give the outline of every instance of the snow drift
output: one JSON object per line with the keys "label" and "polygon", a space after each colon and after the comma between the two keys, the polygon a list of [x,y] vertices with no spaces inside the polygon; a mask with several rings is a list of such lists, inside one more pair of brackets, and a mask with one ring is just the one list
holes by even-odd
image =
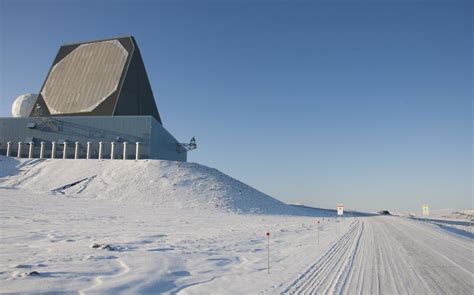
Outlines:
{"label": "snow drift", "polygon": [[305,210],[287,205],[237,180],[230,177],[215,169],[194,163],[154,160],[127,161],[117,160],[61,160],[19,159],[0,157],[0,187],[5,188],[18,189],[41,193],[45,192],[72,197],[107,199],[122,201],[130,201],[153,204],[165,208],[182,208],[227,211],[238,213],[250,213],[304,215],[312,215],[311,210]]}

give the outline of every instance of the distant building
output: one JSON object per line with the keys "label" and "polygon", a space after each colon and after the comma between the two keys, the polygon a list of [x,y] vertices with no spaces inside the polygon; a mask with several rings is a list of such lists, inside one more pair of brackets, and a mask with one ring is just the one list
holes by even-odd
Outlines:
{"label": "distant building", "polygon": [[111,150],[114,149],[113,158],[123,158],[124,146],[125,142],[126,158],[135,158],[137,142],[139,146],[139,158],[163,159],[181,161],[187,161],[187,151],[196,147],[195,144],[180,144],[163,126],[137,43],[133,37],[118,38],[71,44],[61,46],[37,98],[33,105],[31,112],[28,117],[12,118],[0,118],[0,154],[4,155],[8,152],[11,156],[17,156],[19,146],[22,157],[51,157],[54,141],[56,158],[62,158],[65,149],[67,158],[100,158],[111,158]]}

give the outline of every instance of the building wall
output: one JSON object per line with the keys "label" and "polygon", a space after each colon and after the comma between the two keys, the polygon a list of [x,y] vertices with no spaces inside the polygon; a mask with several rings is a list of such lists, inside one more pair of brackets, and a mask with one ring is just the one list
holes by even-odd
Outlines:
{"label": "building wall", "polygon": [[[179,153],[177,147],[178,141],[168,132],[151,116],[91,116],[87,117],[41,117],[19,118],[0,118],[0,154],[5,154],[8,141],[12,142],[12,155],[17,155],[17,143],[21,141],[27,143],[32,140],[35,144],[34,151],[34,157],[39,157],[40,145],[41,140],[45,142],[45,157],[50,157],[52,141],[57,141],[56,157],[62,157],[63,143],[66,139],[68,143],[68,158],[74,158],[74,143],[79,141],[80,151],[80,158],[85,158],[86,152],[86,143],[91,141],[91,158],[97,158],[99,142],[103,141],[103,158],[110,158],[111,142],[116,142],[115,149],[115,158],[122,158],[123,142],[128,142],[128,158],[135,158],[135,143],[140,141],[140,158],[147,158],[182,161],[186,161],[186,153]],[[28,157],[28,147],[25,143],[22,153],[23,157]]]}
{"label": "building wall", "polygon": [[165,158],[174,160],[179,161],[187,161],[187,152],[182,149],[183,148],[178,149],[176,144],[177,140],[159,123],[155,120],[151,120],[151,146],[154,147],[150,149],[150,158]]}

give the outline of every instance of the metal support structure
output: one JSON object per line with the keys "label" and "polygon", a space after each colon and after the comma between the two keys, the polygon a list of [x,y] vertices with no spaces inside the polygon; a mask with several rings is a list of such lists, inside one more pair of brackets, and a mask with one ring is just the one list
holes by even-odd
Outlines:
{"label": "metal support structure", "polygon": [[43,140],[40,144],[40,159],[43,159],[44,157],[44,151],[45,143]]}
{"label": "metal support structure", "polygon": [[126,160],[127,158],[127,148],[128,142],[123,142],[123,160]]}
{"label": "metal support structure", "polygon": [[63,144],[63,159],[67,159],[67,143],[66,140]]}
{"label": "metal support structure", "polygon": [[7,146],[6,155],[8,157],[10,157],[11,153],[11,142],[9,142],[11,141],[7,142]]}
{"label": "metal support structure", "polygon": [[90,159],[90,151],[91,143],[89,142],[87,142],[86,157],[86,159]]}
{"label": "metal support structure", "polygon": [[104,142],[99,142],[99,150],[98,159],[100,160],[102,159],[103,143]]}
{"label": "metal support structure", "polygon": [[[122,141],[118,142],[114,141],[110,143],[110,155],[106,146],[109,142],[98,142],[98,151],[96,154],[96,150],[92,150],[93,146],[91,141],[86,142],[83,152],[81,149],[81,141],[75,141],[73,142],[61,139],[60,141],[51,141],[51,154],[49,154],[47,149],[50,142],[45,141],[35,142],[35,140],[25,142],[19,141],[18,144],[18,148],[15,152],[14,147],[15,142],[7,141],[5,155],[20,158],[27,158],[31,159],[36,158],[43,159],[47,158],[54,159],[98,159],[100,160],[109,159],[113,160],[118,159],[126,160],[131,159],[139,160],[145,158],[147,154],[147,150],[144,151],[142,156],[142,142],[135,142],[135,152],[133,149],[133,142]],[[35,149],[39,149],[37,155]],[[120,142],[123,144],[120,147]]]}
{"label": "metal support structure", "polygon": [[21,141],[19,142],[18,143],[17,158],[21,158],[21,153],[22,143]]}
{"label": "metal support structure", "polygon": [[136,149],[135,156],[135,160],[139,160],[140,158],[140,142],[136,142]]}
{"label": "metal support structure", "polygon": [[76,161],[79,157],[79,142],[75,142],[75,148],[74,159],[76,159]]}
{"label": "metal support structure", "polygon": [[115,156],[115,144],[116,144],[115,142],[111,142],[111,148],[110,159],[113,160],[114,160]]}
{"label": "metal support structure", "polygon": [[33,152],[34,144],[33,142],[29,142],[29,151],[28,158],[31,159],[33,158]]}
{"label": "metal support structure", "polygon": [[55,159],[56,146],[56,142],[54,140],[52,143],[51,158],[51,159]]}
{"label": "metal support structure", "polygon": [[196,149],[197,147],[197,145],[195,137],[193,137],[190,141],[189,143],[178,143],[176,149],[178,153],[181,153]]}

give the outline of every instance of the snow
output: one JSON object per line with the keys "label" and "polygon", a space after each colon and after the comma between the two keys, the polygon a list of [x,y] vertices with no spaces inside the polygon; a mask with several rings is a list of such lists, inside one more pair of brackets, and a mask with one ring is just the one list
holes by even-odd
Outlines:
{"label": "snow", "polygon": [[[334,239],[335,220],[322,220],[321,247],[315,246],[316,232],[316,220],[306,217],[267,215],[243,215],[221,212],[210,214],[206,211],[178,209],[163,209],[158,206],[144,206],[139,203],[114,201],[98,199],[66,198],[61,195],[32,194],[10,189],[0,191],[2,205],[1,211],[2,230],[0,266],[2,270],[0,292],[60,291],[121,292],[131,293],[184,291],[188,294],[205,293],[215,290],[224,290],[228,293],[252,293],[265,290],[270,293],[286,285]],[[271,256],[272,262],[270,276],[266,270],[266,230],[271,233]],[[91,248],[96,243],[110,245],[113,250]],[[24,275],[32,270],[41,273],[38,277]],[[339,223],[339,231],[343,232],[348,224]]]}
{"label": "snow", "polygon": [[37,98],[36,94],[29,93],[18,96],[12,104],[12,116],[15,117],[28,117],[30,114],[32,110]]}
{"label": "snow", "polygon": [[16,176],[0,180],[0,185],[4,187],[19,189],[27,191],[57,194],[73,197],[82,197],[134,202],[158,205],[163,208],[170,208],[177,209],[181,208],[240,213],[256,213],[301,215],[330,214],[322,211],[306,210],[285,204],[265,194],[214,169],[194,163],[154,160],[127,161],[119,160],[112,161],[108,160],[101,161],[95,160],[38,160],[15,159],[3,157],[4,175],[12,174]]}
{"label": "snow", "polygon": [[457,220],[474,221],[474,210],[470,209],[471,210],[464,210],[446,209],[443,209],[439,210],[432,210],[430,214],[430,216],[434,218],[438,218],[450,220]]}
{"label": "snow", "polygon": [[[441,219],[450,220],[455,220],[474,221],[474,209],[437,209],[435,210],[430,210],[429,218]],[[406,212],[408,213],[402,212],[396,214],[402,216],[408,216],[416,218],[423,218],[421,211],[419,212]]]}
{"label": "snow", "polygon": [[[0,157],[0,179],[1,221],[0,292],[60,291],[141,293],[148,292],[181,292],[190,294],[225,290],[225,293],[258,292],[272,293],[283,288],[322,251],[334,240],[336,223],[341,235],[350,222],[336,222],[329,211],[302,209],[287,205],[260,192],[214,169],[192,163],[151,160],[130,161],[66,160],[31,160]],[[272,265],[270,274],[267,274],[266,231],[271,233],[270,240]],[[320,223],[320,246],[315,245],[318,219]],[[64,187],[79,180],[75,186]]]}
{"label": "snow", "polygon": [[[381,294],[405,293],[418,294],[469,294],[473,287],[473,241],[466,236],[455,235],[434,224],[402,217],[374,216],[335,219],[335,212],[287,205],[216,170],[199,164],[152,160],[129,161],[117,160],[31,160],[0,157],[0,292],[61,292],[131,294],[135,293],[172,294],[311,294],[318,293]],[[267,231],[270,232],[270,274],[267,273]]]}
{"label": "snow", "polygon": [[405,213],[399,213],[398,215],[407,217],[439,226],[442,229],[457,235],[465,236],[470,238],[474,238],[473,229],[474,214],[474,210],[470,209],[465,210],[451,209],[439,209],[431,211],[429,216],[423,216],[415,212]]}

